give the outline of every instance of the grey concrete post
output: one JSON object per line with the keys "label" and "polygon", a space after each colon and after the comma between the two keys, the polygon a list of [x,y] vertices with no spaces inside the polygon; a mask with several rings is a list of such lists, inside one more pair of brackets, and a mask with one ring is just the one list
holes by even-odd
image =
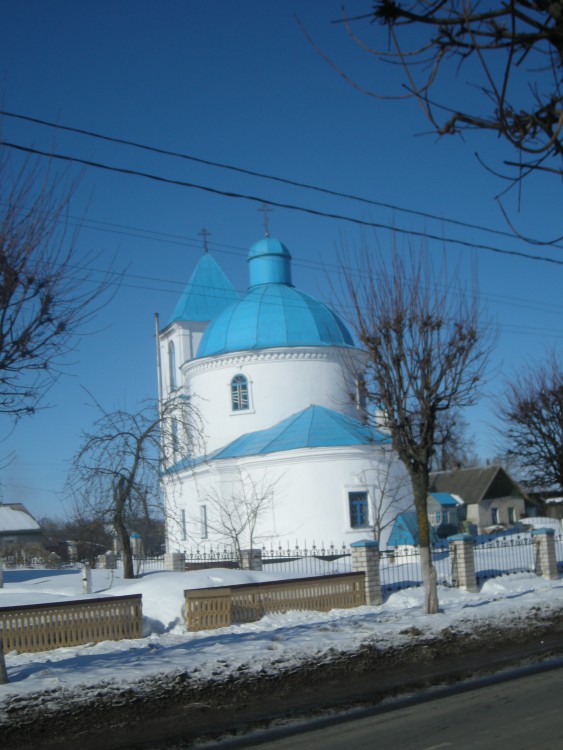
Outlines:
{"label": "grey concrete post", "polygon": [[166,570],[176,572],[185,572],[186,568],[185,555],[186,554],[177,552],[167,553],[164,556],[164,566]]}
{"label": "grey concrete post", "polygon": [[532,531],[532,536],[535,549],[535,570],[536,574],[550,580],[554,580],[558,578],[558,574],[555,543],[554,530],[550,528],[539,528]]}
{"label": "grey concrete post", "polygon": [[380,566],[379,543],[373,540],[361,540],[351,544],[352,554],[352,568],[354,572],[364,571],[365,575],[365,590],[366,604],[371,605],[382,605],[382,598],[380,578]]}
{"label": "grey concrete post", "polygon": [[3,649],[3,642],[0,636],[0,684],[8,684],[8,678]]}
{"label": "grey concrete post", "polygon": [[262,549],[247,549],[245,550],[241,550],[241,568],[247,570],[260,571],[263,569],[262,558]]}
{"label": "grey concrete post", "polygon": [[467,534],[458,534],[448,538],[450,554],[452,574],[452,581],[453,585],[463,590],[470,592],[477,592],[478,589],[475,570],[474,549],[474,545],[473,538]]}

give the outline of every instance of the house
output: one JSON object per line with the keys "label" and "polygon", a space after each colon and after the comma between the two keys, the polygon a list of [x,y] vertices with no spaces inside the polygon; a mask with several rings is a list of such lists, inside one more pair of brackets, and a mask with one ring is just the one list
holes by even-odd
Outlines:
{"label": "house", "polygon": [[464,503],[458,510],[470,531],[480,534],[495,527],[510,528],[527,515],[531,509],[527,504],[527,497],[518,485],[501,466],[488,466],[437,472],[430,475],[430,491],[434,497],[438,493],[449,493],[461,499]]}
{"label": "house", "polygon": [[464,513],[463,508],[463,501],[458,496],[445,492],[430,492],[427,499],[427,512],[429,521],[431,525],[436,531],[438,538],[445,538],[459,532],[459,523]]}
{"label": "house", "polygon": [[36,543],[42,541],[42,530],[40,526],[22,503],[0,503],[0,552],[15,547],[20,548],[29,543]]}
{"label": "house", "polygon": [[[206,251],[200,259],[168,323],[159,332],[159,379],[161,399],[177,396],[188,399],[198,413],[203,426],[202,445],[189,455],[177,455],[162,475],[166,510],[166,551],[181,552],[235,541],[244,545],[281,544],[338,545],[372,537],[379,509],[392,507],[393,515],[411,505],[412,497],[402,497],[396,502],[389,502],[381,495],[404,482],[405,469],[395,456],[387,433],[367,425],[358,387],[364,364],[364,353],[356,347],[347,326],[330,307],[296,288],[292,283],[291,254],[283,243],[267,236],[250,247],[248,258],[249,290],[240,298],[217,263]],[[389,481],[381,481],[385,471]]]}

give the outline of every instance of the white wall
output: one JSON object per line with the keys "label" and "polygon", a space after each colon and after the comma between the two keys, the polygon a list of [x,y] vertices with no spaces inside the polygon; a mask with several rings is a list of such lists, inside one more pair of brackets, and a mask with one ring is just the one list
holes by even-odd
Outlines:
{"label": "white wall", "polygon": [[[240,483],[240,478],[250,474],[256,484],[264,486],[275,483],[273,507],[259,521],[257,528],[257,541],[268,546],[270,541],[292,546],[296,543],[338,546],[362,539],[373,538],[373,528],[353,529],[350,525],[348,491],[366,490],[373,498],[383,486],[380,476],[384,473],[404,480],[405,472],[399,461],[393,461],[390,468],[385,457],[389,455],[389,448],[365,446],[345,448],[305,449],[230,461],[219,461],[200,467],[192,473],[185,472],[182,477],[182,485],[173,501],[169,502],[171,519],[180,518],[182,510],[188,522],[188,540],[180,540],[174,530],[179,524],[170,521],[169,551],[193,550],[196,545],[204,546],[226,540],[219,534],[210,532],[208,541],[201,538],[200,505],[208,505],[208,515],[212,510],[211,495],[219,489],[227,498],[233,487]],[[410,492],[404,492],[390,512],[393,516],[411,507],[412,499]],[[379,544],[385,547],[391,527],[387,526]],[[373,523],[373,506],[369,511]]]}
{"label": "white wall", "polygon": [[[245,352],[192,361],[185,369],[187,388],[205,423],[207,453],[222,447],[243,434],[267,428],[312,405],[320,405],[351,416],[359,417],[356,406],[351,397],[355,394],[354,365],[350,365],[350,359],[357,358],[358,353],[332,348],[306,347]],[[250,408],[246,411],[232,412],[230,384],[233,377],[240,373],[244,374],[249,381]]]}

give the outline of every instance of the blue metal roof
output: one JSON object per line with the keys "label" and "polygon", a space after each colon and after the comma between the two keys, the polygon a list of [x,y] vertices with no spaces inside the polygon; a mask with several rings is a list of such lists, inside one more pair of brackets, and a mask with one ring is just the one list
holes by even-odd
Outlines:
{"label": "blue metal roof", "polygon": [[453,496],[449,493],[441,492],[430,492],[430,496],[436,500],[440,505],[445,506],[456,506],[460,505],[460,501]]}
{"label": "blue metal roof", "polygon": [[[397,515],[394,522],[388,542],[388,546],[392,547],[404,545],[418,546],[419,542],[419,538],[418,525],[416,511],[406,511]],[[430,526],[429,528],[431,544],[435,544],[438,540],[436,532],[434,528]]]}
{"label": "blue metal roof", "polygon": [[222,270],[210,254],[205,253],[198,262],[183,292],[167,325],[179,320],[192,321],[210,321],[217,317],[227,306],[238,300],[239,296]]}
{"label": "blue metal roof", "polygon": [[[196,463],[267,454],[286,451],[309,448],[361,445],[387,445],[391,442],[389,436],[370,427],[355,419],[318,405],[313,405],[285,419],[270,428],[242,435],[226,446],[215,451]],[[187,461],[182,461],[170,470],[177,471],[194,464]]]}
{"label": "blue metal roof", "polygon": [[200,344],[197,354],[198,358],[237,351],[292,346],[325,346],[354,347],[354,342],[344,323],[329,307],[291,286],[290,255],[286,247],[277,240],[266,238],[251,247],[248,257],[250,268],[250,289],[243,298],[223,311],[208,327]]}

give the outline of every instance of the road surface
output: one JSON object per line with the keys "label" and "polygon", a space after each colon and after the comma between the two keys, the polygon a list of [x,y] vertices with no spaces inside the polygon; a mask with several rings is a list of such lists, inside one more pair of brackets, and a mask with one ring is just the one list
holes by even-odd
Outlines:
{"label": "road surface", "polygon": [[563,668],[530,675],[433,700],[429,700],[391,710],[381,711],[366,717],[331,723],[323,728],[307,731],[303,728],[296,734],[257,744],[249,737],[245,740],[225,743],[224,747],[252,747],[256,750],[294,750],[299,747],[308,750],[360,750],[364,748],[390,750],[504,750],[563,750]]}

